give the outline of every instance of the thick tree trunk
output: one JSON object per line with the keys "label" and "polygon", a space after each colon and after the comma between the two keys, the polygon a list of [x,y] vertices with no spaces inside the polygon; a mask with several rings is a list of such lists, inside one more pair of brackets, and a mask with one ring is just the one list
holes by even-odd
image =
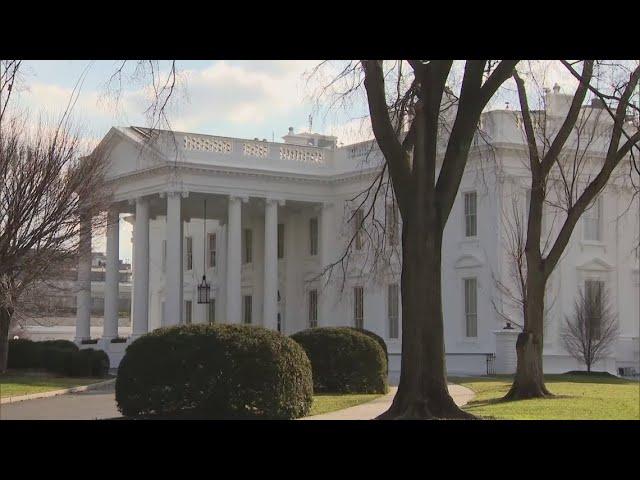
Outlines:
{"label": "thick tree trunk", "polygon": [[0,307],[0,373],[4,373],[7,369],[8,355],[8,341],[9,329],[12,315],[12,311],[4,307]]}
{"label": "thick tree trunk", "polygon": [[401,285],[402,299],[402,356],[400,381],[398,391],[389,410],[378,417],[378,419],[467,419],[476,417],[461,410],[452,399],[447,389],[441,292],[441,243],[442,233],[437,233],[438,227],[429,224],[423,233],[421,228],[408,229],[406,222],[403,227],[403,255]]}
{"label": "thick tree trunk", "polygon": [[546,281],[541,272],[536,272],[529,269],[527,273],[527,302],[525,308],[525,328],[519,335],[516,342],[517,362],[517,368],[515,377],[512,387],[504,398],[506,400],[512,400],[532,398],[541,398],[553,395],[547,389],[544,382],[543,363],[544,304],[544,296]]}

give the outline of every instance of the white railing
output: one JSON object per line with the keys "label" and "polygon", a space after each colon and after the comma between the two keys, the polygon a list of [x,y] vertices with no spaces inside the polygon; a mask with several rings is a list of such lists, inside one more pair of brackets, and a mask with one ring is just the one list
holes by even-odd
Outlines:
{"label": "white railing", "polygon": [[321,166],[327,164],[327,150],[320,148],[260,141],[254,141],[213,136],[184,134],[182,142],[183,149],[189,151],[199,151],[227,155],[234,153],[246,157],[290,161]]}

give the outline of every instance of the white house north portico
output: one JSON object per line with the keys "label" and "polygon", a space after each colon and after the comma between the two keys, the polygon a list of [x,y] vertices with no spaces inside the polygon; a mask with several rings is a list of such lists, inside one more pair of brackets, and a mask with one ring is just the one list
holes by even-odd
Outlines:
{"label": "white house north portico", "polygon": [[[107,180],[113,194],[106,236],[106,267],[104,331],[98,342],[117,366],[129,341],[159,327],[189,323],[250,323],[290,334],[309,327],[345,325],[363,327],[385,338],[390,352],[390,373],[399,372],[402,328],[400,293],[400,220],[386,199],[377,199],[394,223],[390,225],[388,268],[372,270],[366,234],[355,239],[346,272],[336,271],[329,282],[319,276],[325,267],[340,258],[356,232],[363,213],[352,199],[367,188],[378,173],[383,161],[374,141],[338,147],[336,137],[289,131],[283,143],[164,131],[155,132],[135,127],[113,127],[102,141],[109,164]],[[508,279],[500,211],[509,198],[527,194],[520,157],[526,154],[523,136],[509,133],[518,126],[512,111],[496,110],[483,115],[486,135],[494,137],[495,164],[479,161],[485,149],[475,145],[445,232],[443,252],[443,303],[448,371],[485,374],[488,359],[512,345],[509,335],[502,333],[504,318],[494,311],[502,304],[494,279]],[[638,260],[632,239],[638,234],[637,198],[632,200],[634,208],[626,209],[632,196],[621,183],[605,190],[596,227],[593,213],[587,217],[589,238],[583,238],[583,228],[578,228],[553,281],[557,297],[545,339],[545,369],[552,372],[579,368],[560,345],[560,324],[573,307],[576,289],[586,281],[606,281],[614,291],[621,328],[620,339],[610,358],[600,368],[615,372],[618,367],[638,367]],[[119,226],[125,220],[133,226],[132,337],[124,341],[118,338],[118,292]],[[84,254],[79,260],[76,342],[90,346],[90,282],[90,262]],[[210,303],[198,303],[197,287],[204,275],[210,286]],[[90,253],[90,237],[85,230],[80,240]],[[609,236],[608,222],[616,221],[617,237]],[[504,354],[495,364],[507,369],[510,361]],[[595,235],[592,228],[600,228],[602,235]]]}

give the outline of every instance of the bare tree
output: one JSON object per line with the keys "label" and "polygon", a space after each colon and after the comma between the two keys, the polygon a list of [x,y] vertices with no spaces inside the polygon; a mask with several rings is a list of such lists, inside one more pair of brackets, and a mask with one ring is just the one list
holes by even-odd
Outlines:
{"label": "bare tree", "polygon": [[[528,149],[528,165],[531,176],[531,188],[525,248],[526,266],[526,303],[524,307],[524,328],[517,341],[517,369],[512,387],[504,398],[511,399],[551,396],[544,383],[542,361],[545,299],[544,294],[549,277],[563,255],[576,225],[583,213],[590,208],[616,169],[624,159],[629,159],[633,176],[639,149],[640,131],[630,122],[629,112],[639,109],[631,100],[640,76],[640,63],[633,68],[614,62],[586,60],[576,62],[560,61],[568,73],[578,80],[578,86],[562,118],[551,118],[547,110],[531,110],[529,106],[530,98],[523,76],[518,71],[513,74],[521,107],[521,118]],[[560,213],[561,219],[545,253],[542,246],[543,233],[542,228],[543,208],[546,202]],[[597,108],[584,107],[588,93],[592,96]],[[604,84],[604,72],[614,71],[608,84]],[[581,73],[576,70],[576,64],[582,64]]]}
{"label": "bare tree", "polygon": [[[456,74],[452,61],[399,60],[395,61],[363,60],[347,64],[326,88],[336,85],[340,79],[346,79],[339,97],[344,98],[357,93],[364,86],[374,136],[384,159],[383,167],[367,191],[365,214],[355,217],[358,224],[347,251],[366,225],[376,225],[376,219],[369,219],[379,194],[384,196],[385,178],[390,183],[401,221],[401,247],[402,251],[401,286],[403,324],[402,333],[402,358],[399,388],[390,409],[379,417],[383,419],[410,418],[469,418],[473,417],[457,407],[448,392],[446,377],[441,282],[441,254],[444,228],[456,197],[472,143],[476,138],[481,112],[498,89],[512,74],[517,61],[500,61],[482,60],[462,62],[460,70],[462,78],[456,92],[446,85]],[[389,224],[386,220],[378,225],[382,233]]]}
{"label": "bare tree", "polygon": [[0,255],[0,373],[6,369],[8,348],[8,332],[14,320],[14,314],[20,307],[23,295],[35,283],[51,274],[63,262],[77,257],[79,253],[80,223],[91,223],[97,235],[106,217],[98,214],[107,208],[109,194],[102,183],[106,164],[99,150],[86,157],[80,157],[79,135],[73,132],[67,114],[59,123],[51,125],[41,121],[35,128],[30,128],[25,118],[7,118],[6,114],[0,127]]}
{"label": "bare tree", "polygon": [[585,364],[589,373],[593,365],[608,355],[618,336],[618,325],[617,318],[610,305],[608,290],[601,288],[595,288],[588,293],[578,288],[578,294],[574,306],[574,312],[572,317],[566,317],[561,336],[564,347],[569,354],[580,362]]}

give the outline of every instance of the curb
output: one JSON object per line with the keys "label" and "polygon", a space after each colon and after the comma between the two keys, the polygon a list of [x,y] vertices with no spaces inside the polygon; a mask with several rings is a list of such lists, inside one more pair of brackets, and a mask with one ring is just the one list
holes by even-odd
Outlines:
{"label": "curb", "polygon": [[0,403],[1,405],[14,403],[22,401],[45,398],[71,393],[77,393],[91,390],[114,383],[115,383],[116,378],[104,381],[81,386],[73,387],[65,389],[44,392],[4,398],[0,399]]}

